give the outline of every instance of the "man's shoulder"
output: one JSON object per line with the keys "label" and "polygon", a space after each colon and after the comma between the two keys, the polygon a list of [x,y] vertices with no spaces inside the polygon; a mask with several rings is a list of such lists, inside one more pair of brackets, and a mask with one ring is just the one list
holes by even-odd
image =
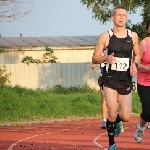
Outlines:
{"label": "man's shoulder", "polygon": [[101,33],[100,37],[106,38],[105,37],[107,38],[109,35],[108,31],[104,31],[106,32]]}
{"label": "man's shoulder", "polygon": [[112,29],[110,29],[102,33],[103,34],[108,35],[110,33],[108,32],[113,32]]}

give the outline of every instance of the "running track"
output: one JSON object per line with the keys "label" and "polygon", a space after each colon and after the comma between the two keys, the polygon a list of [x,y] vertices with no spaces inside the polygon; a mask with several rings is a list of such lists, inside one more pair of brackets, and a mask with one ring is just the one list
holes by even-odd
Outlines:
{"label": "running track", "polygon": [[[61,122],[51,122],[38,124],[15,126],[10,126],[0,127],[0,150],[103,150],[108,144],[107,138],[107,134],[105,129],[100,129],[100,125],[101,121],[100,119],[87,119],[83,120],[77,120]],[[142,143],[136,143],[133,136],[136,128],[136,124],[138,121],[139,117],[133,117],[128,123],[124,123],[125,132],[120,135],[120,136],[115,138],[118,149],[119,150],[150,150],[150,130],[146,129],[145,132],[144,138]]]}

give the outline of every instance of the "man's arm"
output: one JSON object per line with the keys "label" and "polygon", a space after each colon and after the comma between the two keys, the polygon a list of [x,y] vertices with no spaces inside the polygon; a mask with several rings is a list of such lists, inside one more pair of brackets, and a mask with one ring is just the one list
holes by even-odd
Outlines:
{"label": "man's arm", "polygon": [[102,53],[103,51],[106,47],[106,42],[107,36],[108,36],[106,32],[102,34],[101,34],[98,40],[98,42],[95,48],[95,50],[93,54],[92,61],[93,64],[100,64],[106,61],[107,57],[108,56],[102,56]]}

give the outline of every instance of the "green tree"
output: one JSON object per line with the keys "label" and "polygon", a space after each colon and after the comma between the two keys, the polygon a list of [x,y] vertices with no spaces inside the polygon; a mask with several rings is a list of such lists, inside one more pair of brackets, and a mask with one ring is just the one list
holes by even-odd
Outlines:
{"label": "green tree", "polygon": [[0,65],[0,85],[3,85],[10,84],[10,82],[9,78],[11,74],[12,73],[8,73],[8,71],[5,65]]}
{"label": "green tree", "polygon": [[93,17],[97,20],[104,24],[108,21],[110,21],[110,19],[111,9],[118,5],[123,6],[128,9],[129,13],[135,13],[140,10],[141,13],[139,14],[142,16],[142,20],[140,21],[136,24],[132,24],[132,21],[130,20],[128,21],[127,26],[129,28],[138,33],[138,34],[141,40],[145,35],[146,37],[145,28],[145,23],[148,18],[149,16],[150,18],[150,5],[149,0],[81,0],[82,4],[87,6],[88,9],[92,9]]}
{"label": "green tree", "polygon": [[[40,59],[35,59],[31,56],[26,56],[22,58],[21,62],[26,64],[33,63],[38,63],[36,64],[43,63],[56,63],[57,58],[58,59],[54,54],[53,48],[52,50],[50,47],[46,46],[45,49],[46,52],[44,53],[42,58]],[[24,51],[23,51],[20,49],[17,51],[21,52],[22,55],[24,55]]]}

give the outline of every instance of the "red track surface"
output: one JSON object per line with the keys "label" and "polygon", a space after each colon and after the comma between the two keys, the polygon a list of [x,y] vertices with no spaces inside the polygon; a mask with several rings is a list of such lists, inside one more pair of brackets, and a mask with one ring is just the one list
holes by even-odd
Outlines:
{"label": "red track surface", "polygon": [[[103,150],[104,148],[102,147],[107,147],[108,145],[108,141],[107,134],[105,129],[100,129],[101,120],[99,119],[90,119],[86,120],[80,120],[65,122],[54,122],[41,124],[23,125],[25,126],[0,127],[0,150]],[[120,136],[115,138],[118,150],[150,150],[150,144],[149,140],[150,136],[150,130],[146,129],[144,137],[143,142],[139,144],[135,142],[134,137],[134,133],[136,129],[136,123],[138,122],[139,118],[140,117],[136,117],[131,119],[128,123],[124,123],[125,132],[120,135]]]}

